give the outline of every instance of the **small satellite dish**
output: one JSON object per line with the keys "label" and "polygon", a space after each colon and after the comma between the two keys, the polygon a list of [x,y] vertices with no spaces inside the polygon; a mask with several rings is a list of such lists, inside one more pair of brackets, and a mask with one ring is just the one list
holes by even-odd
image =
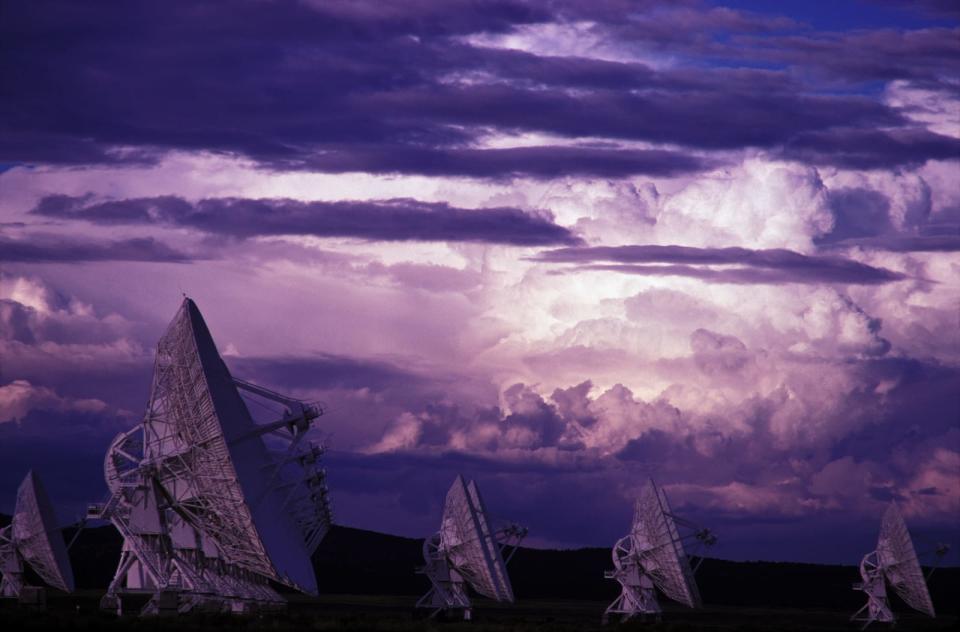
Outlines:
{"label": "small satellite dish", "polygon": [[[111,498],[93,511],[94,517],[110,520],[125,539],[120,564],[101,604],[105,609],[122,610],[121,594],[129,592],[152,595],[141,613],[184,612],[200,607],[236,612],[283,605],[284,600],[271,584],[278,584],[313,595],[318,589],[310,557],[330,527],[331,517],[324,472],[319,461],[324,449],[307,441],[306,433],[323,411],[317,406],[232,377],[194,301],[187,298],[158,344],[150,399],[144,419],[134,428],[117,436],[108,449],[103,467]],[[264,423],[255,422],[242,395],[275,412],[275,420]]]}
{"label": "small satellite dish", "polygon": [[526,529],[511,523],[495,532],[491,526],[484,502],[474,481],[467,483],[458,474],[447,494],[440,530],[433,536],[425,540],[423,550],[426,565],[417,571],[426,575],[431,583],[431,590],[417,602],[416,607],[433,609],[431,617],[442,611],[463,609],[464,619],[469,620],[472,614],[472,605],[466,590],[467,584],[479,594],[501,602],[514,602],[514,596],[506,565],[527,533]]}
{"label": "small satellite dish", "polygon": [[73,573],[62,533],[56,525],[55,514],[38,475],[30,470],[18,489],[14,514],[11,524],[0,531],[0,596],[21,598],[26,587],[24,576],[24,563],[30,566],[45,583],[64,592],[72,592],[74,588]]}
{"label": "small satellite dish", "polygon": [[[701,546],[712,546],[717,540],[711,532],[673,514],[665,494],[652,480],[648,480],[636,502],[631,532],[616,542],[612,552],[615,569],[604,574],[607,579],[616,579],[622,586],[621,594],[605,611],[602,621],[607,622],[612,614],[621,616],[623,622],[638,614],[659,616],[661,610],[656,593],[657,588],[670,599],[692,608],[700,608],[701,600],[694,576],[699,564],[692,566],[683,546],[683,541],[693,539]],[[682,537],[677,525],[691,532]]]}
{"label": "small satellite dish", "polygon": [[852,621],[864,621],[863,629],[873,622],[895,622],[895,617],[890,607],[886,590],[887,583],[901,599],[912,608],[932,617],[936,616],[925,578],[913,543],[902,515],[896,503],[892,501],[883,515],[877,549],[865,555],[860,564],[860,573],[863,581],[854,584],[853,588],[867,594],[867,603],[851,617]]}

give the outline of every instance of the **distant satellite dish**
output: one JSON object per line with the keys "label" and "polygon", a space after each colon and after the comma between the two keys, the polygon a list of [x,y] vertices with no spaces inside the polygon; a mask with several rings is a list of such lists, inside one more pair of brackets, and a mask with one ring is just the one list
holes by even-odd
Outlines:
{"label": "distant satellite dish", "polygon": [[852,621],[864,621],[863,629],[873,622],[895,622],[895,617],[890,607],[886,591],[886,583],[890,585],[899,597],[909,606],[932,617],[936,617],[934,608],[915,548],[902,515],[895,502],[891,502],[884,514],[876,550],[865,555],[860,564],[861,582],[854,584],[854,589],[864,591],[867,596],[867,603],[851,617]]}
{"label": "distant satellite dish", "polygon": [[[519,544],[526,535],[527,530],[514,524],[510,524],[496,531],[492,529],[484,503],[474,480],[467,483],[458,475],[447,493],[441,527],[435,535],[425,540],[423,549],[426,565],[418,571],[428,576],[431,583],[431,590],[417,602],[416,607],[433,609],[432,617],[444,610],[462,609],[466,620],[471,619],[472,605],[466,590],[467,584],[482,595],[501,602],[514,602],[514,597],[506,566]],[[503,553],[509,549],[505,558]]]}
{"label": "distant satellite dish", "polygon": [[[604,574],[609,579],[616,579],[622,586],[621,594],[605,611],[603,621],[607,622],[611,614],[620,615],[622,622],[638,614],[651,614],[659,616],[661,610],[656,593],[657,588],[669,598],[692,608],[700,608],[701,600],[694,576],[697,567],[692,567],[683,545],[684,540],[694,539],[699,545],[712,546],[717,540],[711,532],[672,514],[665,492],[649,479],[636,502],[631,532],[616,543],[612,551],[615,569]],[[691,531],[688,536],[680,536],[678,525]]]}
{"label": "distant satellite dish", "polygon": [[[142,612],[151,615],[165,610],[184,612],[199,607],[242,612],[257,607],[282,605],[283,600],[270,582],[315,595],[317,584],[310,557],[330,527],[331,519],[324,472],[319,463],[324,449],[305,440],[306,432],[322,411],[315,406],[231,377],[194,302],[185,298],[177,315],[158,344],[151,395],[145,418],[138,426],[116,437],[108,450],[103,471],[111,494],[104,506],[93,508],[93,516],[111,520],[125,540],[120,562],[101,607],[120,610],[122,593],[147,593],[153,595]],[[272,423],[255,423],[239,391],[283,409]]]}
{"label": "distant satellite dish", "polygon": [[47,585],[69,593],[74,590],[74,580],[71,566],[61,531],[57,526],[54,512],[38,475],[31,470],[18,488],[15,509],[11,524],[0,530],[0,596],[20,598],[26,586],[24,578],[24,563],[30,566]]}

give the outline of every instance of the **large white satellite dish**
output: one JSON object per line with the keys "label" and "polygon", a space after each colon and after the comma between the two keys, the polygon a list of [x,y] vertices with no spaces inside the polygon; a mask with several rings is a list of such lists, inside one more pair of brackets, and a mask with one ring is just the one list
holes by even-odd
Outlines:
{"label": "large white satellite dish", "polygon": [[[322,411],[315,406],[233,378],[220,356],[195,302],[186,298],[158,345],[149,405],[142,423],[114,439],[105,458],[105,475],[111,496],[103,506],[92,509],[93,516],[111,520],[124,538],[120,563],[101,606],[120,610],[122,593],[146,593],[152,596],[142,612],[150,614],[165,610],[184,612],[199,607],[236,611],[284,603],[271,581],[313,595],[318,589],[310,557],[328,530],[331,520],[324,470],[318,465],[323,449],[304,440],[307,430]],[[239,391],[282,407],[278,420],[260,425],[254,421]]]}
{"label": "large white satellite dish", "polygon": [[[603,619],[607,623],[611,614],[620,615],[624,621],[638,614],[650,614],[658,616],[661,611],[656,594],[657,588],[669,598],[692,608],[700,608],[701,600],[694,576],[695,570],[684,550],[683,541],[693,539],[701,545],[710,546],[717,541],[711,532],[672,514],[665,492],[650,479],[636,501],[634,518],[630,533],[615,544],[612,553],[615,570],[604,573],[606,578],[617,580],[621,585],[621,594],[605,611]],[[686,537],[679,534],[678,525],[691,531]]]}
{"label": "large white satellite dish", "polygon": [[854,584],[854,589],[866,592],[867,603],[852,616],[851,620],[864,622],[863,628],[874,622],[895,622],[895,617],[890,607],[886,590],[887,583],[908,606],[932,617],[936,616],[925,578],[906,524],[896,503],[892,501],[883,515],[877,549],[865,555],[860,564],[861,582]]}
{"label": "large white satellite dish", "polygon": [[24,578],[24,564],[28,564],[46,584],[66,592],[74,591],[74,580],[71,566],[61,531],[57,526],[54,512],[38,475],[30,470],[18,488],[15,509],[11,524],[0,531],[0,596],[20,598],[26,586]]}
{"label": "large white satellite dish", "polygon": [[466,590],[468,584],[478,593],[497,601],[514,602],[514,594],[505,566],[528,531],[512,523],[496,531],[491,526],[484,502],[474,481],[467,483],[458,474],[446,496],[441,528],[435,535],[425,540],[423,549],[426,565],[418,571],[428,576],[432,589],[417,602],[417,607],[434,609],[431,617],[444,610],[462,609],[466,620],[471,619],[472,605]]}

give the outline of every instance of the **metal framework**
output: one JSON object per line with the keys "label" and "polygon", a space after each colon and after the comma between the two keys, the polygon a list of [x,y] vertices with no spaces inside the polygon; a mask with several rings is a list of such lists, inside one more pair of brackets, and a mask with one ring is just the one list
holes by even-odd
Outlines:
{"label": "metal framework", "polygon": [[514,602],[514,597],[506,566],[527,533],[526,529],[511,523],[496,531],[491,528],[485,505],[474,481],[467,483],[458,474],[446,497],[441,529],[425,541],[423,547],[425,566],[417,570],[431,581],[431,589],[417,602],[416,607],[432,609],[431,618],[442,611],[462,610],[465,621],[472,618],[472,604],[467,593],[467,584],[478,593],[497,601]]}
{"label": "metal framework", "polygon": [[61,531],[57,528],[54,512],[38,475],[30,470],[18,488],[14,515],[10,525],[0,530],[0,597],[20,598],[27,587],[24,577],[24,565],[28,564],[46,584],[66,592],[72,592],[74,588],[73,574]]}
{"label": "metal framework", "polygon": [[[866,593],[867,603],[851,617],[852,621],[863,622],[862,630],[874,622],[894,623],[896,619],[890,606],[886,589],[887,582],[907,605],[932,617],[936,617],[934,608],[913,542],[901,513],[895,502],[891,502],[883,516],[877,548],[864,556],[860,565],[861,582],[855,583],[852,588]],[[946,547],[938,547],[937,554],[941,557],[946,551]]]}
{"label": "metal framework", "polygon": [[[671,599],[692,608],[700,607],[701,600],[694,576],[703,558],[693,566],[684,550],[684,541],[694,540],[698,546],[712,546],[717,538],[709,531],[673,514],[663,491],[650,479],[637,500],[631,532],[616,543],[612,550],[614,570],[605,572],[605,578],[616,579],[621,585],[621,593],[608,607],[603,616],[603,622],[608,623],[611,614],[620,615],[623,622],[638,614],[659,616],[661,610],[656,593],[657,588]],[[678,525],[690,532],[681,536]]]}
{"label": "metal framework", "polygon": [[[111,494],[106,504],[91,509],[92,516],[110,520],[124,537],[120,563],[100,607],[122,611],[122,593],[147,593],[152,596],[141,613],[154,614],[164,610],[184,612],[197,608],[238,612],[284,604],[272,582],[316,595],[316,578],[309,558],[329,529],[331,518],[324,470],[319,466],[323,448],[304,439],[313,421],[323,413],[318,407],[233,378],[218,353],[204,321],[193,301],[187,298],[158,345],[149,404],[141,424],[115,438],[107,452],[103,471]],[[267,424],[255,424],[239,391],[283,405],[282,418]]]}

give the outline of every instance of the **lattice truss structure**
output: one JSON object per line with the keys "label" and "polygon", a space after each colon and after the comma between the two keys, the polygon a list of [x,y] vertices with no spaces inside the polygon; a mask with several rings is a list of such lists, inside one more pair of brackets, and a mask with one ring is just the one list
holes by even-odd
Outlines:
{"label": "lattice truss structure", "polygon": [[[638,614],[659,616],[661,609],[656,595],[657,588],[670,599],[692,608],[700,607],[701,600],[694,576],[702,557],[696,566],[691,566],[689,558],[684,549],[684,541],[696,541],[697,547],[712,546],[717,540],[711,532],[673,514],[663,491],[651,479],[644,487],[636,502],[633,523],[629,534],[617,541],[612,550],[614,570],[605,573],[605,578],[617,580],[621,586],[621,593],[605,611],[603,621],[607,622],[611,615],[620,615],[622,620],[627,620]],[[678,525],[688,532],[681,536]]]}
{"label": "lattice truss structure", "polygon": [[[316,581],[310,558],[332,523],[325,474],[319,463],[324,449],[304,438],[313,421],[322,414],[320,408],[231,377],[195,304],[187,298],[158,345],[148,410],[141,424],[115,438],[105,458],[105,477],[111,494],[108,501],[93,513],[112,522],[125,540],[119,565],[101,607],[120,610],[122,592],[145,592],[153,594],[142,613],[151,614],[167,608],[184,612],[197,607],[241,612],[259,606],[277,606],[284,602],[271,582],[316,595]],[[239,391],[282,405],[282,417],[270,423],[255,423]]]}
{"label": "lattice truss structure", "polygon": [[74,590],[74,579],[62,533],[56,526],[56,519],[51,505],[38,476],[31,470],[18,488],[14,513],[11,524],[0,530],[0,597],[19,598],[26,585],[24,574],[24,565],[28,564],[47,585],[69,593]]}
{"label": "lattice truss structure", "polygon": [[492,529],[485,505],[474,481],[466,482],[458,475],[446,496],[441,528],[435,535],[425,540],[423,550],[426,565],[417,571],[426,575],[431,583],[431,589],[415,604],[419,608],[431,608],[431,617],[444,610],[462,610],[466,620],[471,618],[472,604],[467,591],[468,584],[479,594],[498,601],[513,602],[514,596],[506,565],[527,533],[527,529],[511,523],[497,530]]}
{"label": "lattice truss structure", "polygon": [[890,606],[886,589],[887,582],[902,600],[912,608],[932,617],[936,616],[925,578],[914,546],[905,522],[896,503],[891,503],[884,513],[877,548],[864,556],[860,565],[861,582],[854,584],[853,589],[863,591],[867,597],[867,603],[851,617],[852,621],[864,622],[863,629],[874,622],[893,623],[896,618]]}

